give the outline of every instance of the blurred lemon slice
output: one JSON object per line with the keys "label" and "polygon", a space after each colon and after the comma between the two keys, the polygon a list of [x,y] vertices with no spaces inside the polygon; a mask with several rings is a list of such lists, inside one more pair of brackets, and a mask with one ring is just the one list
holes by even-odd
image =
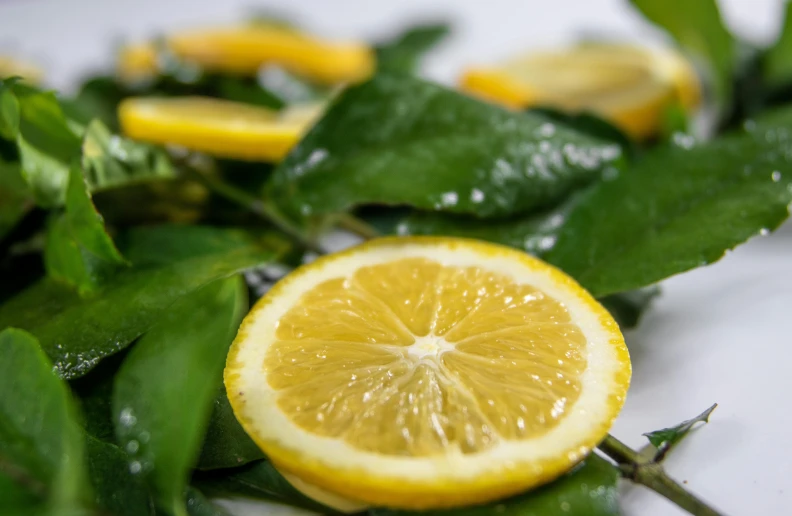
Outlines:
{"label": "blurred lemon slice", "polygon": [[286,155],[291,148],[322,113],[324,105],[320,103],[290,106],[281,112],[247,104],[206,97],[131,97],[121,102],[118,109],[120,123],[124,133],[133,138],[154,143],[178,145],[188,149],[222,157],[259,161],[277,161]]}
{"label": "blurred lemon slice", "polygon": [[670,51],[640,48],[624,45],[588,43],[562,51],[532,54],[512,60],[496,68],[471,68],[464,73],[461,80],[462,90],[516,108],[535,106],[553,107],[568,111],[591,111],[611,121],[635,138],[644,139],[657,133],[661,125],[665,109],[676,101],[689,111],[700,103],[700,86],[694,69],[681,55]]}
{"label": "blurred lemon slice", "polygon": [[[235,74],[254,75],[263,65],[274,64],[300,76],[318,83],[331,84],[356,81],[366,78],[374,69],[374,54],[368,45],[356,42],[343,43],[326,41],[290,28],[266,24],[245,24],[236,26],[190,30],[171,34],[163,42],[164,48],[178,58],[199,66],[205,70]],[[124,47],[119,54],[118,72],[122,79],[135,80],[155,74],[158,69],[158,49],[153,42]]]}
{"label": "blurred lemon slice", "polygon": [[17,76],[22,78],[27,82],[31,84],[38,84],[43,80],[44,74],[43,70],[34,64],[7,56],[0,55],[0,79],[7,77]]}
{"label": "blurred lemon slice", "polygon": [[586,456],[603,439],[623,404],[630,377],[630,361],[621,333],[609,313],[572,279],[551,266],[514,249],[465,239],[412,237],[378,239],[342,253],[326,256],[298,269],[276,285],[246,316],[227,358],[225,382],[236,417],[277,468],[302,491],[336,507],[347,497],[346,511],[365,504],[416,509],[462,506],[485,502],[521,492],[556,478]]}

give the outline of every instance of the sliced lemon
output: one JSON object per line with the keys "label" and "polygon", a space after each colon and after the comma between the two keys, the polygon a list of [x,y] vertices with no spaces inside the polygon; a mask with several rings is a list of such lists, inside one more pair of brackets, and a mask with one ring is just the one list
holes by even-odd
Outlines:
{"label": "sliced lemon", "polygon": [[193,150],[217,156],[246,160],[277,161],[283,157],[322,113],[324,105],[320,103],[290,106],[280,112],[247,104],[206,97],[133,97],[124,100],[119,106],[118,115],[123,132],[133,138],[154,143],[178,145]]}
{"label": "sliced lemon", "polygon": [[[265,64],[275,64],[296,74],[319,83],[332,84],[361,80],[371,74],[374,68],[374,54],[368,45],[357,42],[342,43],[326,41],[290,28],[265,24],[246,24],[235,26],[189,30],[166,36],[163,46],[176,57],[197,65],[206,70],[237,74],[254,75]],[[139,79],[156,73],[158,69],[158,52],[154,43],[144,43],[123,48],[119,54],[118,73],[124,79]]]}
{"label": "sliced lemon", "polygon": [[606,434],[623,403],[631,373],[628,353],[617,325],[605,309],[568,276],[549,265],[514,249],[465,239],[412,237],[379,239],[302,267],[280,282],[249,312],[229,353],[224,377],[231,404],[241,425],[279,469],[317,487],[359,502],[402,508],[423,509],[481,503],[517,493],[552,480],[586,456]]}
{"label": "sliced lemon", "polygon": [[539,105],[553,107],[573,112],[587,110],[598,114],[611,121],[635,138],[644,139],[656,134],[660,128],[665,109],[675,101],[690,111],[700,103],[700,85],[694,69],[681,55],[670,51],[640,48],[624,45],[588,43],[562,51],[533,54],[512,60],[497,68],[471,68],[464,73],[461,80],[462,90],[516,108],[522,108]]}
{"label": "sliced lemon", "polygon": [[8,77],[18,76],[21,77],[30,84],[37,84],[41,82],[44,76],[43,70],[36,65],[32,63],[7,56],[0,55],[0,79]]}

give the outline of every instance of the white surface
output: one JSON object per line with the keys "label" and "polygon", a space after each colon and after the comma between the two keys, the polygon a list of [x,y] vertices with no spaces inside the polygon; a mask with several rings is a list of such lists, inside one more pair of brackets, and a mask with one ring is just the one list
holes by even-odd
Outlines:
{"label": "white surface", "polygon": [[[674,477],[688,481],[687,486],[727,514],[747,516],[788,514],[792,498],[792,447],[787,440],[792,423],[792,406],[787,399],[792,388],[792,348],[788,319],[792,313],[792,228],[788,225],[776,235],[753,240],[715,265],[665,281],[664,293],[638,329],[628,336],[634,367],[634,382],[625,408],[612,433],[632,445],[640,446],[643,432],[674,424],[718,402],[711,424],[694,433],[667,461]],[[284,0],[257,5],[293,14],[308,27],[331,36],[374,37],[395,31],[399,25],[419,18],[451,16],[457,25],[454,38],[427,61],[427,75],[451,83],[465,64],[491,62],[523,49],[559,44],[590,33],[655,41],[662,39],[618,0],[485,0],[402,0],[390,2],[367,0]],[[244,14],[253,2],[198,0],[0,0],[0,52],[10,50],[46,64],[54,86],[69,86],[79,74],[110,61],[113,40],[151,35],[166,28],[234,19]],[[771,40],[781,0],[722,1],[728,22],[757,40]],[[625,516],[662,516],[684,513],[645,489],[627,487],[623,501]],[[253,505],[234,505],[245,516],[271,513]]]}

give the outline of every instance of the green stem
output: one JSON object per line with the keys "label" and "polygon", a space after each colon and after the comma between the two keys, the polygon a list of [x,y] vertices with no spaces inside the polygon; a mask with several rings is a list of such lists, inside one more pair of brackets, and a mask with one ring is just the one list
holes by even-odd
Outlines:
{"label": "green stem", "polygon": [[326,254],[321,246],[301,230],[273,207],[260,199],[209,174],[203,173],[188,165],[180,168],[192,178],[203,184],[211,191],[245,208],[270,223],[289,237],[302,248],[321,254]]}
{"label": "green stem", "polygon": [[599,445],[599,450],[612,459],[619,465],[625,477],[654,491],[694,516],[723,516],[685,488],[667,475],[662,465],[649,460],[609,434]]}
{"label": "green stem", "polygon": [[338,215],[337,226],[353,233],[360,237],[368,240],[369,239],[377,238],[380,234],[375,228],[362,220],[348,213],[343,213],[345,214]]}

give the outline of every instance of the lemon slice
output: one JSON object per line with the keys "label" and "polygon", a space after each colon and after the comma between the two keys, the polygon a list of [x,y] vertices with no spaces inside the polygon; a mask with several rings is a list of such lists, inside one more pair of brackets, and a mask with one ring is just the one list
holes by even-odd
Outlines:
{"label": "lemon slice", "polygon": [[261,299],[244,320],[227,359],[225,382],[236,417],[277,468],[316,487],[359,502],[402,508],[423,509],[481,503],[517,493],[554,479],[583,458],[605,436],[624,401],[631,373],[630,358],[617,325],[604,308],[569,277],[547,264],[513,249],[462,238],[382,238],[347,251],[325,257],[290,274]]}
{"label": "lemon slice", "polygon": [[133,97],[124,100],[119,106],[119,119],[123,132],[133,138],[160,144],[171,144],[217,156],[239,159],[267,161],[277,161],[283,157],[322,113],[324,105],[320,103],[290,106],[280,112],[247,104],[206,97]]}
{"label": "lemon slice", "polygon": [[[248,24],[235,26],[188,30],[167,36],[163,46],[176,57],[199,66],[205,70],[236,74],[255,75],[264,64],[275,64],[301,76],[319,83],[332,84],[361,80],[371,74],[374,68],[374,54],[368,45],[356,42],[343,43],[326,41],[290,28],[264,24]],[[152,42],[123,47],[119,55],[118,72],[122,79],[136,80],[158,73],[158,50]]]}
{"label": "lemon slice", "polygon": [[23,78],[27,82],[31,84],[37,84],[41,82],[44,76],[43,70],[34,64],[7,56],[0,55],[0,79],[8,77],[18,76]]}
{"label": "lemon slice", "polygon": [[635,138],[644,139],[657,133],[661,125],[665,109],[675,101],[690,111],[700,103],[700,86],[694,69],[683,57],[671,51],[639,48],[621,45],[589,43],[563,51],[533,54],[510,61],[497,68],[485,69],[472,68],[465,72],[461,80],[461,88],[470,93],[517,108],[541,105],[572,111],[592,111],[611,121]]}

